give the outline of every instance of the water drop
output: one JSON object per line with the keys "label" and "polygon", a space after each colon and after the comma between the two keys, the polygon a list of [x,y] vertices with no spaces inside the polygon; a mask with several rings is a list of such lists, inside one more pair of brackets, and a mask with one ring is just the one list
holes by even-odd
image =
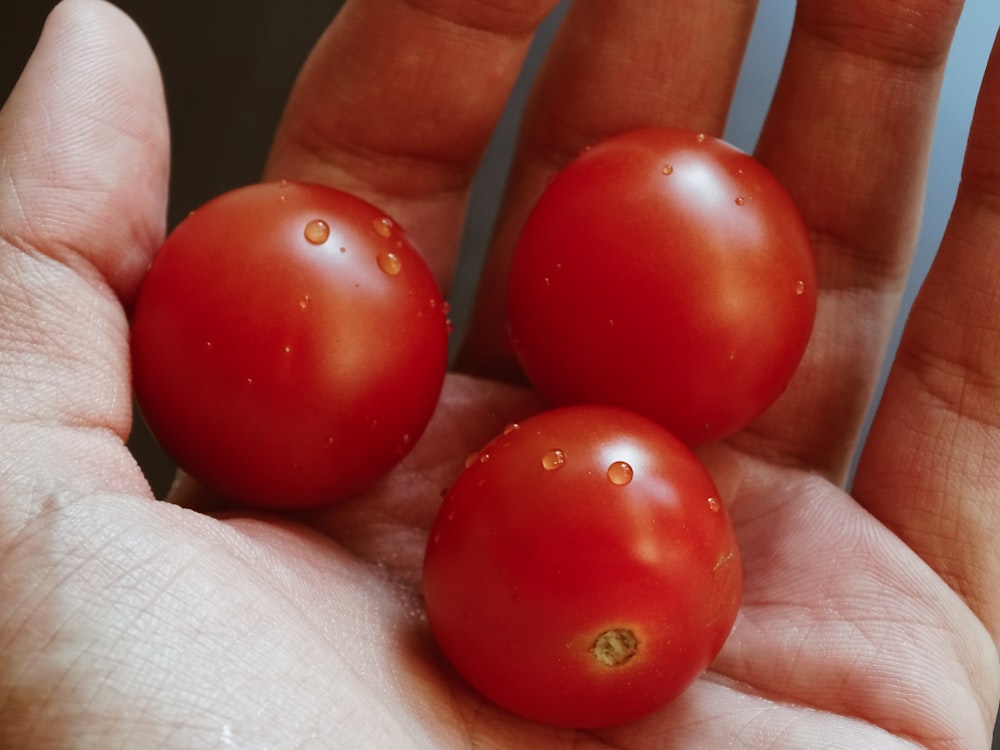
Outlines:
{"label": "water drop", "polygon": [[396,454],[399,456],[403,456],[407,454],[411,448],[412,438],[409,433],[404,433],[396,447]]}
{"label": "water drop", "polygon": [[735,200],[735,204],[738,206],[742,206],[746,204],[746,199],[742,196],[738,196]]}
{"label": "water drop", "polygon": [[706,135],[703,133],[698,133],[696,136],[696,141],[699,143],[703,143],[706,139]]}
{"label": "water drop", "polygon": [[300,299],[299,304],[300,308],[304,310],[308,307],[310,300],[310,295],[305,295]]}
{"label": "water drop", "polygon": [[205,341],[202,348],[204,353],[209,354],[213,349],[214,344],[210,341]]}
{"label": "water drop", "polygon": [[339,252],[342,254],[346,254],[347,250],[348,249],[344,246],[342,246],[339,248]]}
{"label": "water drop", "polygon": [[446,334],[449,336],[453,334],[455,330],[455,324],[453,320],[449,318],[445,319],[445,324]]}
{"label": "water drop", "polygon": [[446,299],[442,305],[442,313],[446,315],[450,314],[452,308],[450,303]]}
{"label": "water drop", "polygon": [[387,217],[383,217],[373,220],[372,224],[374,231],[381,237],[386,238],[390,237],[392,232],[393,224],[392,220]]}
{"label": "water drop", "polygon": [[397,275],[401,271],[402,263],[399,257],[394,253],[382,253],[377,256],[376,260],[379,267],[383,272],[391,276]]}
{"label": "water drop", "polygon": [[320,219],[316,219],[307,223],[304,230],[304,236],[309,243],[316,245],[320,245],[324,243],[329,239],[330,233],[330,227],[326,222]]}
{"label": "water drop", "polygon": [[489,452],[483,451],[478,458],[479,463],[485,463],[489,461],[491,457],[491,455]]}
{"label": "water drop", "polygon": [[466,469],[470,468],[474,465],[479,462],[480,457],[480,453],[478,451],[470,454],[467,457],[464,463]]}
{"label": "water drop", "polygon": [[286,354],[290,354],[293,348],[289,345],[285,345],[283,348],[283,352]]}
{"label": "water drop", "polygon": [[562,467],[566,461],[566,457],[563,451],[556,449],[547,452],[543,455],[541,461],[543,468],[547,471],[553,471]]}
{"label": "water drop", "polygon": [[795,291],[796,295],[803,295],[805,292],[805,281],[800,280],[795,283]]}
{"label": "water drop", "polygon": [[667,163],[662,169],[662,174],[666,175],[670,175],[673,173],[674,169],[673,165]]}
{"label": "water drop", "polygon": [[709,508],[712,512],[718,512],[721,508],[721,503],[717,498],[713,497],[709,497],[707,501]]}
{"label": "water drop", "polygon": [[607,476],[610,482],[617,486],[625,486],[631,482],[634,474],[631,465],[624,461],[616,461],[610,465],[607,471]]}
{"label": "water drop", "polygon": [[509,435],[514,432],[520,429],[520,425],[517,423],[510,423],[505,426],[503,431],[503,435]]}

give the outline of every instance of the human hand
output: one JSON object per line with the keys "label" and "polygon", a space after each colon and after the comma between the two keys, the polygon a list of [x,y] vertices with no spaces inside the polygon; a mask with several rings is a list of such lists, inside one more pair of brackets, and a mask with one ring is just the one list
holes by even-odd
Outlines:
{"label": "human hand", "polygon": [[[1000,628],[998,351],[991,341],[1000,323],[1000,288],[991,253],[1000,242],[1000,54],[987,72],[954,218],[911,320],[849,496],[841,489],[901,290],[917,228],[936,93],[959,3],[927,0],[902,24],[897,3],[802,2],[782,81],[757,154],[795,194],[814,232],[823,294],[813,344],[787,394],[745,433],[701,451],[733,515],[747,570],[744,603],[731,638],[710,671],[670,707],[631,726],[581,734],[522,722],[476,697],[436,656],[421,612],[419,571],[427,525],[464,458],[504,425],[541,408],[529,391],[497,380],[451,375],[435,418],[412,454],[366,495],[324,511],[279,519],[234,508],[208,515],[182,507],[214,504],[200,488],[181,482],[170,503],[156,502],[123,442],[130,425],[126,306],[163,235],[168,161],[165,116],[154,61],[135,29],[112,7],[92,0],[70,0],[57,10],[22,81],[0,116],[0,715],[0,745],[12,748],[545,747],[987,747],[1000,689],[996,644]],[[326,182],[368,198],[397,218],[425,251],[443,287],[449,284],[471,175],[538,22],[553,0],[500,3],[350,1],[302,72],[274,145],[266,176]],[[639,125],[664,124],[720,133],[752,15],[746,4],[643,2],[575,4],[536,89],[462,366],[487,377],[508,374],[496,290],[516,229],[549,175],[590,141]]]}

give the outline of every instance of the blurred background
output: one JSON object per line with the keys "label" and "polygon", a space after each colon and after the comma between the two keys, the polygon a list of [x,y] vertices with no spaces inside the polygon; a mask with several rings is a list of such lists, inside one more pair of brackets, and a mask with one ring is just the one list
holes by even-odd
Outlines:
{"label": "blurred background", "polygon": [[[332,0],[116,0],[143,28],[161,63],[171,121],[173,158],[169,217],[171,225],[206,200],[226,190],[257,180],[290,84],[312,45],[343,3]],[[998,0],[968,0],[957,33],[945,80],[931,162],[924,221],[916,259],[901,315],[902,321],[942,236],[958,183],[965,141],[979,84],[1000,17]],[[490,233],[527,88],[566,6],[562,3],[540,30],[511,103],[498,125],[475,183],[461,266],[451,298],[458,339]],[[778,75],[794,11],[794,0],[762,0],[725,137],[745,150],[753,149]],[[33,46],[46,16],[56,0],[20,0],[7,4],[0,29],[0,100],[5,100]],[[174,469],[139,423],[131,442],[156,492],[161,496],[168,486]]]}

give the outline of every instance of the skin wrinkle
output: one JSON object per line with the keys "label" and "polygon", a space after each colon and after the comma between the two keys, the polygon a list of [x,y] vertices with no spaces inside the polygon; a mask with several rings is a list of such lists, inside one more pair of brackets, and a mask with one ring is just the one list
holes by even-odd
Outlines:
{"label": "skin wrinkle", "polygon": [[962,6],[961,2],[939,2],[935,0],[914,0],[910,2],[897,2],[878,0],[863,6],[853,3],[840,5],[824,3],[820,0],[801,4],[795,21],[803,33],[818,41],[857,57],[917,71],[937,69],[947,62],[951,33],[958,21]]}

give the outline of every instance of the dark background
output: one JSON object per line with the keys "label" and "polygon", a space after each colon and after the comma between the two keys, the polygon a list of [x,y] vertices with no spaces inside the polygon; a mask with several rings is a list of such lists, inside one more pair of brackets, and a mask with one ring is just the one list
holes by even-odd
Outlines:
{"label": "dark background", "polygon": [[[291,82],[309,50],[341,5],[341,0],[116,0],[116,4],[132,16],[145,32],[159,60],[164,80],[172,134],[172,171],[169,216],[171,226],[186,213],[222,191],[257,180]],[[967,0],[945,79],[931,164],[924,221],[911,281],[904,299],[904,312],[910,304],[943,233],[957,184],[967,130],[983,69],[1000,17],[1000,4],[994,0]],[[542,29],[510,106],[500,122],[476,180],[463,246],[463,258],[451,299],[459,339],[482,252],[486,248],[526,89],[563,11],[565,2]],[[749,151],[753,147],[778,73],[794,9],[793,0],[762,0],[726,136],[728,140]],[[0,99],[4,101],[33,47],[53,0],[10,0],[0,16]],[[168,488],[174,470],[138,421],[131,445],[159,496]]]}

